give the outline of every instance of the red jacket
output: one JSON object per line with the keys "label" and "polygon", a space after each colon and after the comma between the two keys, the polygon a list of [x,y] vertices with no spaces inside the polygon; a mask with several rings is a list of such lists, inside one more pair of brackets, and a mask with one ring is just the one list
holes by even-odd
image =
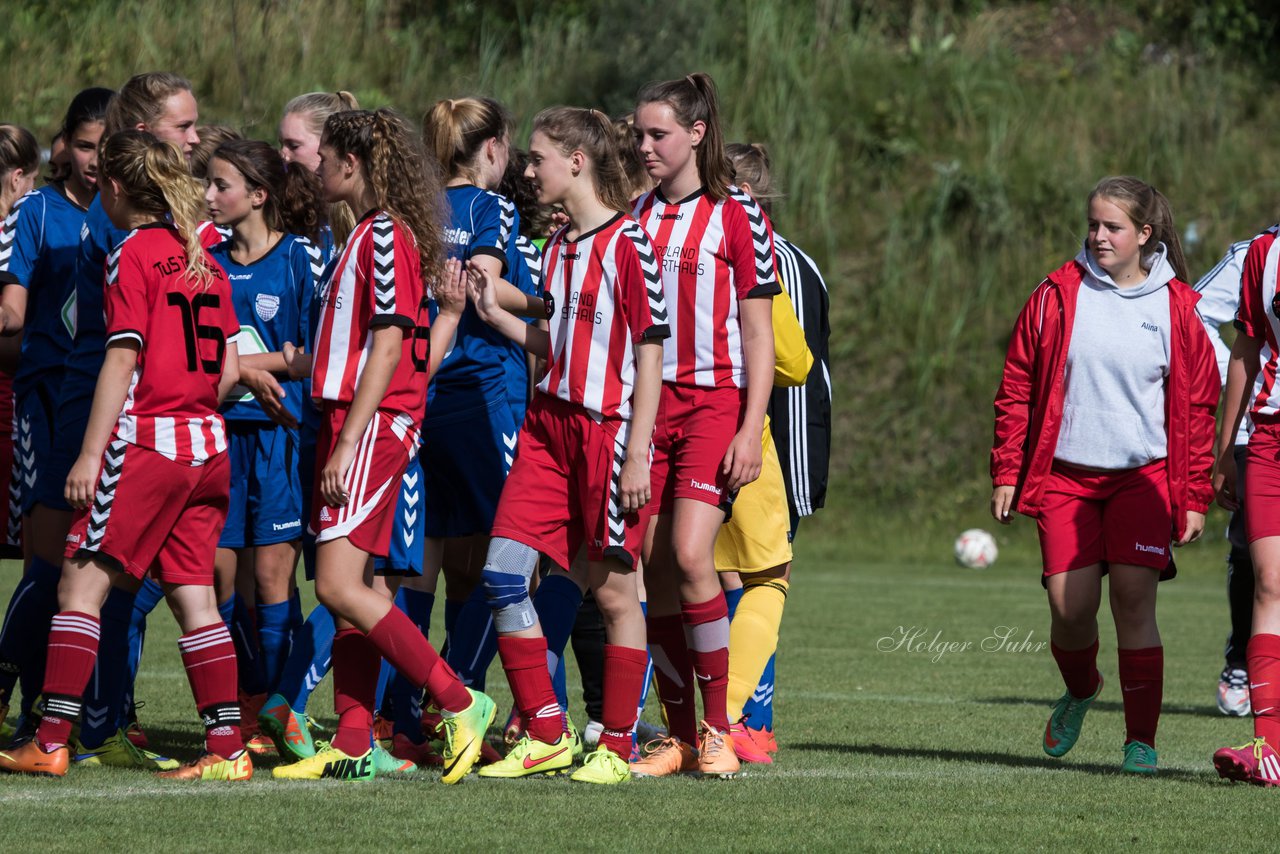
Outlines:
{"label": "red jacket", "polygon": [[[991,473],[994,486],[1016,485],[1015,510],[1029,516],[1039,516],[1045,481],[1051,469],[1062,419],[1065,367],[1083,269],[1074,259],[1053,272],[1036,288],[1017,319],[1005,361],[1003,376],[995,401],[995,438],[991,456]],[[1176,278],[1169,283],[1171,330],[1170,362],[1165,397],[1165,419],[1168,441],[1166,462],[1175,540],[1184,536],[1186,511],[1206,512],[1213,497],[1211,479],[1215,417],[1220,391],[1220,380],[1214,351],[1195,307],[1201,295]]]}

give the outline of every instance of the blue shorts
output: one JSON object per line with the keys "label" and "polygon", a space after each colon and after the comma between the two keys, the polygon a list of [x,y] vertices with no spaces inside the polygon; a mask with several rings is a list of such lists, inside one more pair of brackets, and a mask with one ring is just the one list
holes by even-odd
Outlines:
{"label": "blue shorts", "polygon": [[520,423],[504,393],[485,406],[428,419],[424,422],[423,445],[420,455],[425,478],[426,536],[433,538],[489,535],[505,479],[513,461]]}
{"label": "blue shorts", "polygon": [[403,475],[395,513],[396,517],[387,557],[375,557],[375,572],[382,574],[391,574],[419,576],[423,575],[423,547],[425,519],[423,508],[423,471],[419,458],[415,455],[410,461]]}
{"label": "blue shorts", "polygon": [[36,487],[39,477],[39,471],[49,458],[55,426],[56,396],[56,382],[38,381],[15,400],[14,423],[14,448],[13,493],[17,500],[17,508],[22,515],[29,515],[36,501]]}
{"label": "blue shorts", "polygon": [[70,512],[72,508],[65,500],[66,479],[80,452],[92,404],[97,379],[69,372],[63,378],[54,413],[52,435],[57,437],[57,442],[51,441],[47,459],[38,462],[34,501],[49,508]]}
{"label": "blue shorts", "polygon": [[227,423],[228,459],[231,469],[230,484],[230,501],[225,525],[217,547],[233,549],[287,542],[299,539],[302,533],[302,500],[299,473],[298,435],[296,431],[268,422],[240,421]]}

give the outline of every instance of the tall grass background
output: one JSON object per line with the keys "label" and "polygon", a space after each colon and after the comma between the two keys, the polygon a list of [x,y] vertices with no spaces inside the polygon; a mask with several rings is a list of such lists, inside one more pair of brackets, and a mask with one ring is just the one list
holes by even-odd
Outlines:
{"label": "tall grass background", "polygon": [[1204,273],[1230,242],[1253,234],[1277,219],[1280,111],[1274,108],[1267,65],[1249,45],[1256,27],[1204,46],[1177,40],[1156,25],[1172,6],[1197,16],[1202,5],[1248,11],[1245,0],[1212,3],[914,3],[762,0],[739,4],[694,0],[678,4],[638,0],[544,4],[515,0],[442,4],[416,0],[223,0],[217,3],[66,0],[55,4],[10,4],[0,37],[0,117],[51,135],[69,98],[83,85],[118,85],[134,72],[163,68],[191,78],[206,122],[225,122],[273,140],[281,106],[293,95],[319,89],[351,89],[365,106],[394,105],[415,119],[439,97],[483,93],[509,104],[524,134],[536,110],[560,102],[625,113],[642,83],[705,69],[718,80],[730,139],[767,143],[786,196],[775,213],[776,226],[820,261],[831,290],[836,421],[831,500],[848,511],[831,523],[856,528],[873,508],[896,508],[917,524],[982,519],[992,398],[1009,329],[1026,295],[1042,276],[1075,253],[1083,236],[1084,198],[1095,181],[1108,174],[1134,173],[1158,185],[1172,200],[1180,228],[1194,223],[1199,239],[1188,246],[1193,276]]}

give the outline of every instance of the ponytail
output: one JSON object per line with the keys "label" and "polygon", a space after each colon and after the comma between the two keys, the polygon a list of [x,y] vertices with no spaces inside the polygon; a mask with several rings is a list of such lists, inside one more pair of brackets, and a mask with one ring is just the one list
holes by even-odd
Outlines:
{"label": "ponytail", "polygon": [[759,144],[731,143],[725,149],[735,172],[735,180],[742,184],[748,184],[751,190],[750,194],[768,216],[772,217],[772,202],[782,196],[771,176],[771,162],[765,146]]}
{"label": "ponytail", "polygon": [[636,143],[633,124],[634,120],[634,112],[613,122],[616,149],[628,183],[627,194],[630,199],[636,199],[652,188],[654,183],[648,174]]}
{"label": "ponytail", "polygon": [[464,178],[474,183],[476,177],[475,160],[484,142],[490,139],[504,140],[510,137],[513,124],[510,114],[495,100],[488,98],[441,99],[428,111],[422,122],[422,134],[426,145],[434,155],[446,179]]}
{"label": "ponytail", "polygon": [[159,220],[168,216],[186,246],[186,275],[193,287],[205,287],[212,281],[213,273],[200,240],[198,228],[206,210],[202,185],[188,171],[186,159],[175,146],[158,140],[145,131],[129,130],[113,134],[103,145],[99,160],[99,170],[104,178],[116,180],[129,203],[140,212],[154,216]]}
{"label": "ponytail", "polygon": [[41,155],[39,145],[34,135],[22,126],[6,123],[0,123],[0,178],[17,169],[21,169],[25,174],[34,175],[39,168]]}
{"label": "ponytail", "polygon": [[1178,232],[1175,226],[1171,205],[1165,196],[1154,187],[1132,176],[1116,176],[1102,179],[1089,194],[1087,205],[1097,198],[1103,198],[1114,203],[1124,211],[1138,230],[1147,225],[1151,227],[1151,241],[1165,244],[1168,261],[1181,281],[1189,284],[1190,278]]}
{"label": "ponytail", "polygon": [[554,107],[542,111],[534,119],[532,132],[544,134],[566,156],[575,151],[581,151],[591,163],[595,194],[602,204],[615,211],[624,212],[630,208],[629,183],[618,152],[616,130],[612,121],[599,110],[568,107]]}
{"label": "ponytail", "polygon": [[663,103],[670,107],[678,123],[687,130],[691,130],[696,122],[703,122],[705,129],[703,138],[694,149],[699,178],[707,194],[717,201],[727,199],[729,186],[733,184],[734,170],[726,154],[720,119],[717,91],[713,79],[705,73],[698,72],[677,80],[649,83],[640,90],[637,97],[638,104]]}

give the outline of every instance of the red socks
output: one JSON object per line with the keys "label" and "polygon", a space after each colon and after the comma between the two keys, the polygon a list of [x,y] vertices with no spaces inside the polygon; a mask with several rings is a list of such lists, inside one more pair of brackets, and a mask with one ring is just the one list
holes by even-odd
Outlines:
{"label": "red socks", "polygon": [[547,647],[545,638],[500,637],[498,641],[499,654],[510,684],[516,705],[524,719],[526,730],[530,737],[547,744],[556,743],[565,731],[563,714],[556,697],[547,666]]}
{"label": "red socks", "polygon": [[695,677],[702,695],[704,709],[703,713],[706,723],[723,733],[727,733],[730,725],[727,716],[727,700],[729,653],[729,625],[727,605],[723,592],[703,603],[682,603],[681,607],[687,643]]}
{"label": "red socks", "polygon": [[392,607],[367,635],[368,639],[396,670],[412,684],[424,687],[437,707],[443,711],[454,713],[464,711],[472,702],[470,693],[410,618],[398,608]]}
{"label": "red socks", "polygon": [[603,730],[599,740],[600,745],[606,747],[625,760],[630,758],[633,745],[633,736],[648,658],[646,650],[606,644],[604,650]]}
{"label": "red socks", "polygon": [[352,757],[362,756],[371,749],[374,708],[381,658],[378,648],[358,629],[340,629],[335,635],[332,650],[332,664],[335,710],[339,717],[336,733],[332,741],[333,747]]}
{"label": "red socks", "polygon": [[96,663],[100,633],[100,619],[82,612],[62,611],[52,618],[49,636],[43,692],[46,704],[37,733],[37,740],[47,749],[68,744],[72,728],[81,711],[83,693]]}
{"label": "red socks", "polygon": [[1099,676],[1096,665],[1100,642],[1096,639],[1090,646],[1077,650],[1064,650],[1051,642],[1051,651],[1060,671],[1068,693],[1078,699],[1084,699],[1093,695],[1098,688]]}
{"label": "red socks", "polygon": [[697,745],[697,719],[695,703],[693,668],[685,635],[683,618],[679,615],[651,616],[647,618],[647,634],[658,692],[669,732],[687,744]]}
{"label": "red socks", "polygon": [[1118,669],[1121,686],[1126,728],[1126,742],[1137,740],[1154,747],[1162,700],[1163,680],[1163,647],[1158,646],[1142,649],[1118,649]]}
{"label": "red socks", "polygon": [[1255,736],[1264,738],[1271,747],[1280,747],[1280,635],[1270,634],[1257,634],[1250,639],[1247,649],[1247,666],[1250,683],[1251,702],[1254,718]]}
{"label": "red socks", "polygon": [[178,643],[184,665],[196,704],[206,728],[206,750],[224,758],[229,758],[244,749],[240,725],[240,710],[238,701],[236,651],[225,623],[219,622],[195,630],[180,637]]}

